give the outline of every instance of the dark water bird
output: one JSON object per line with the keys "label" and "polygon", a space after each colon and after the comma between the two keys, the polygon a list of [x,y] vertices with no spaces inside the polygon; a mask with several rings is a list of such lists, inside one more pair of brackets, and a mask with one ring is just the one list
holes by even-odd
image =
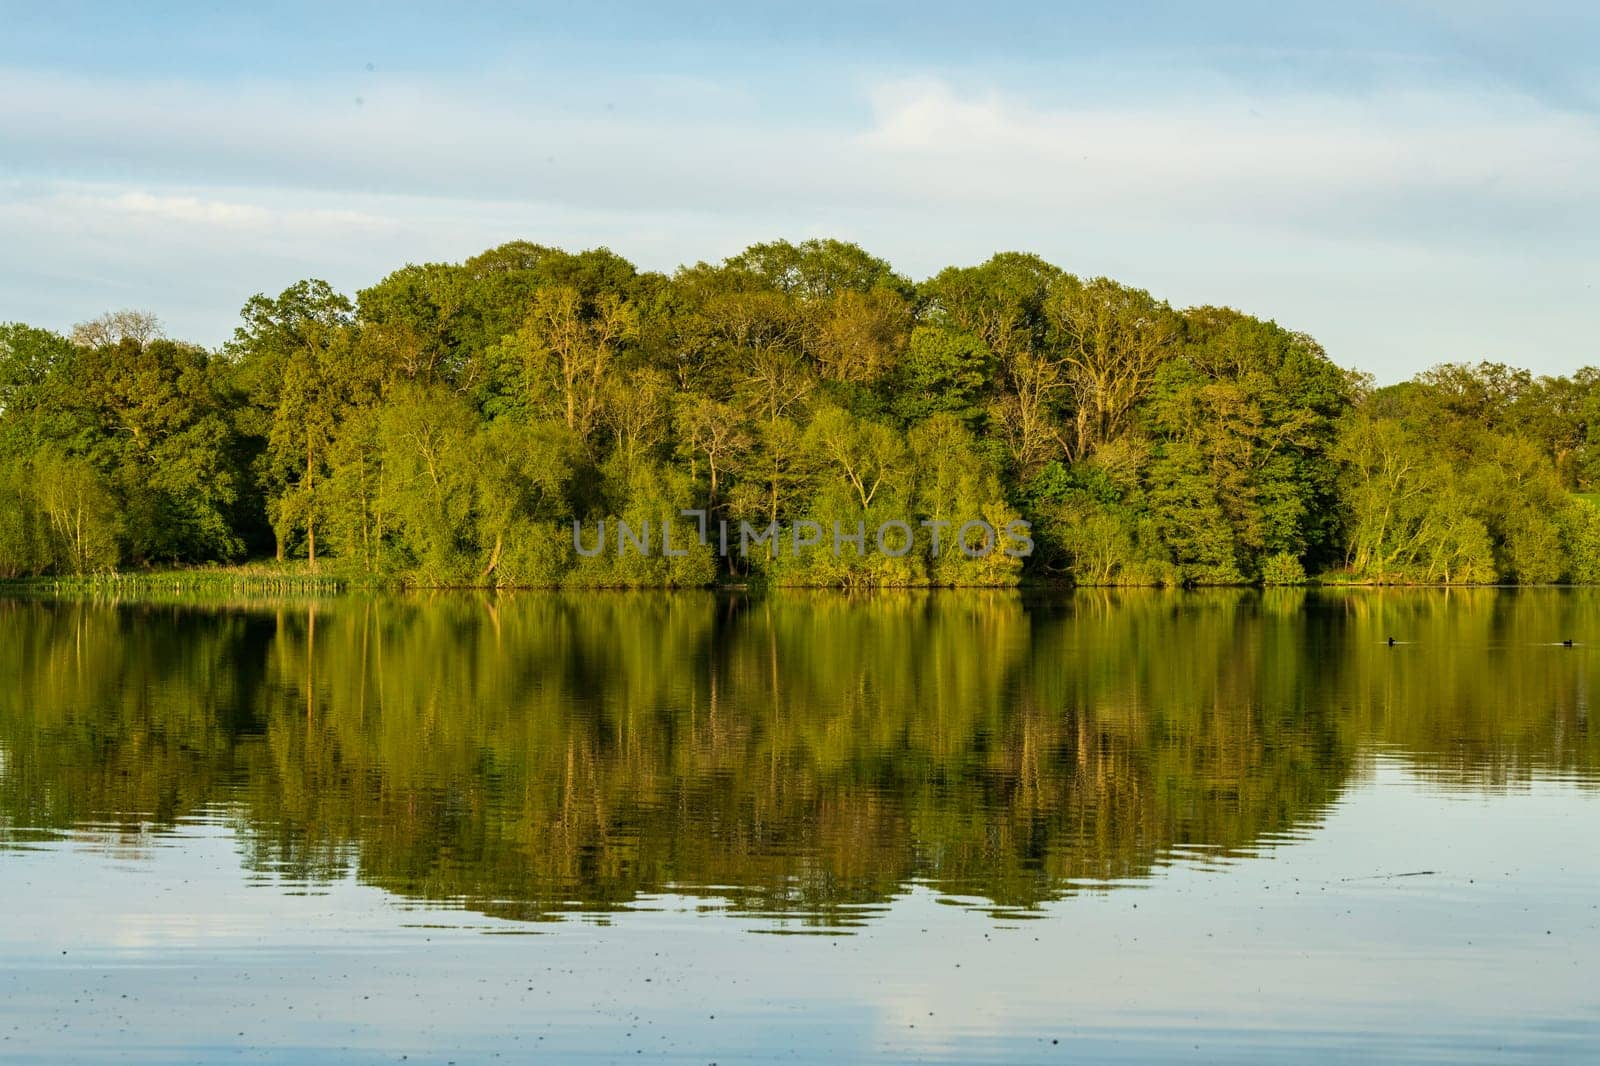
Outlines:
{"label": "dark water bird", "polygon": [[1563,647],[1570,648],[1574,646],[1574,643],[1572,639],[1568,638],[1563,641]]}
{"label": "dark water bird", "polygon": [[1390,647],[1394,647],[1396,643],[1395,639],[1391,636],[1387,638],[1387,645]]}

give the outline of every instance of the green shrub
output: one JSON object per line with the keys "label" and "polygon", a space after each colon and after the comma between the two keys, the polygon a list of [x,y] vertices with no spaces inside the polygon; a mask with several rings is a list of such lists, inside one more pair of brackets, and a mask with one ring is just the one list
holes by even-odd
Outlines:
{"label": "green shrub", "polygon": [[1280,552],[1263,560],[1261,577],[1263,586],[1274,587],[1298,586],[1307,584],[1307,577],[1301,562],[1297,556],[1288,552]]}

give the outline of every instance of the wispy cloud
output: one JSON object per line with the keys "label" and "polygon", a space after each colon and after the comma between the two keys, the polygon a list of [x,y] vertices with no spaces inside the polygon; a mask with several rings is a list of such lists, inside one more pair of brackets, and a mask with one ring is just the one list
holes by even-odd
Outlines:
{"label": "wispy cloud", "polygon": [[961,93],[941,80],[921,79],[866,86],[866,121],[769,122],[712,85],[677,82],[666,106],[634,91],[629,106],[561,101],[535,81],[425,82],[396,78],[364,84],[256,82],[227,87],[174,80],[121,84],[92,78],[0,70],[0,131],[15,165],[166,180],[189,178],[311,189],[451,196],[561,198],[575,203],[681,208],[771,204],[784,197],[871,206],[919,196],[958,201],[1052,203],[1064,188],[1189,215],[1195,206],[1284,205],[1420,195],[1589,202],[1589,175],[1600,160],[1600,124],[1591,114],[1561,111],[1512,92],[1398,86],[1355,93],[1301,93],[1271,96],[1217,92],[1163,106],[1038,106],[1001,93]]}
{"label": "wispy cloud", "polygon": [[[359,285],[410,259],[458,257],[515,235],[574,245],[608,244],[652,267],[722,255],[752,240],[830,232],[862,241],[914,273],[1012,246],[1030,247],[1080,272],[1120,274],[1181,302],[1231,302],[1321,334],[1339,357],[1390,377],[1444,358],[1502,357],[1555,366],[1592,358],[1594,247],[1600,240],[1600,126],[1593,117],[1503,88],[1398,82],[1348,90],[1263,92],[1208,82],[1205,91],[1118,104],[1093,93],[1039,99],[928,77],[861,84],[858,110],[777,118],[746,93],[713,82],[662,78],[659,93],[591,84],[585,93],[520,77],[213,82],[124,78],[0,69],[0,143],[11,181],[0,186],[0,240],[29,253],[0,268],[7,317],[36,317],[56,325],[137,296],[201,340],[220,340],[243,296],[312,273]],[[1524,286],[1505,307],[1484,309],[1512,273]]]}
{"label": "wispy cloud", "polygon": [[393,221],[367,212],[344,209],[306,209],[268,206],[263,203],[136,191],[101,193],[86,191],[67,191],[50,198],[55,208],[79,214],[98,214],[109,219],[120,218],[133,225],[148,223],[206,228],[259,237],[288,231],[302,233],[307,230],[364,232],[390,228]]}

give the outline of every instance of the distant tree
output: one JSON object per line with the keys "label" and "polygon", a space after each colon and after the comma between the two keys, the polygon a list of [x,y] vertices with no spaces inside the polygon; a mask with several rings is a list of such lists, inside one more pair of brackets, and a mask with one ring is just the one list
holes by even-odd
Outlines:
{"label": "distant tree", "polygon": [[115,567],[119,558],[118,544],[119,526],[116,502],[102,476],[86,460],[53,452],[44,452],[34,460],[32,472],[37,488],[37,507],[47,521],[55,568],[60,572],[79,574],[108,571]]}
{"label": "distant tree", "polygon": [[107,312],[95,318],[75,325],[71,334],[71,342],[79,347],[96,348],[114,346],[126,340],[142,346],[163,336],[162,327],[156,315],[147,311],[125,309],[119,311]]}
{"label": "distant tree", "polygon": [[638,309],[614,294],[603,294],[588,308],[580,291],[570,285],[538,291],[522,327],[502,343],[498,356],[517,380],[527,409],[560,418],[569,429],[587,441],[598,425],[609,386],[622,346],[639,337]]}

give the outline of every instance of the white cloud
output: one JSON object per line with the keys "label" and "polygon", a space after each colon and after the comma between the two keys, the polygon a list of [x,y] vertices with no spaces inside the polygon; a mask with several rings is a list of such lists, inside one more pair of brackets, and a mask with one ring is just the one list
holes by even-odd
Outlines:
{"label": "white cloud", "polygon": [[828,233],[859,240],[913,274],[1010,246],[1034,249],[1081,273],[1113,273],[1182,303],[1229,302],[1318,333],[1339,358],[1392,377],[1445,358],[1506,357],[1555,370],[1600,355],[1583,349],[1597,316],[1585,246],[1600,236],[1600,194],[1589,177],[1600,164],[1600,131],[1593,117],[1478,88],[1397,86],[1354,93],[1246,93],[1211,84],[1202,94],[1116,106],[963,91],[935,79],[867,85],[859,116],[764,118],[759,102],[723,86],[682,80],[613,92],[511,80],[192,83],[178,80],[125,82],[0,70],[0,142],[15,180],[0,186],[0,241],[25,252],[0,270],[1,315],[62,324],[112,305],[145,304],[200,340],[221,340],[243,296],[315,274],[354,288],[409,260],[457,258],[516,236],[581,247],[604,243],[652,268],[724,255],[753,240]]}
{"label": "white cloud", "polygon": [[[881,86],[874,94],[875,125],[858,139],[865,148],[946,195],[980,199],[999,190],[1041,205],[1071,193],[1123,209],[1217,220],[1278,214],[1298,218],[1306,206],[1351,209],[1353,199],[1384,206],[1411,197],[1452,197],[1483,204],[1526,202],[1595,206],[1596,195],[1588,176],[1600,162],[1600,128],[1591,116],[1557,112],[1516,96],[1400,90],[1358,98],[1304,95],[1266,99],[1221,95],[1161,109],[1041,109],[996,95],[962,97],[937,81]],[[1494,228],[1495,218],[1464,218],[1465,233]],[[1348,219],[1330,214],[1326,228],[1337,233]]]}
{"label": "white cloud", "polygon": [[495,198],[557,199],[590,206],[656,208],[763,207],[790,197],[824,205],[887,206],[912,198],[1050,206],[1070,191],[1140,211],[1251,211],[1360,197],[1451,195],[1485,200],[1590,198],[1586,176],[1600,160],[1600,130],[1591,116],[1555,111],[1513,94],[1395,88],[1357,96],[1304,94],[1264,98],[1218,91],[1163,107],[1039,106],[998,94],[961,94],[939,81],[894,82],[869,88],[870,123],[770,123],[713,88],[675,82],[662,104],[636,94],[624,109],[563,101],[538,84],[501,80],[469,84],[386,80],[367,85],[250,83],[228,88],[172,81],[126,85],[9,70],[0,74],[0,133],[18,158],[101,175],[110,171],[181,183],[186,176],[293,188]]}
{"label": "white cloud", "polygon": [[95,212],[124,217],[131,222],[151,221],[258,234],[310,227],[368,230],[389,226],[388,220],[361,211],[325,209],[299,210],[267,207],[261,204],[188,195],[155,194],[143,191],[131,191],[113,194],[63,193],[55,199],[64,210]]}

